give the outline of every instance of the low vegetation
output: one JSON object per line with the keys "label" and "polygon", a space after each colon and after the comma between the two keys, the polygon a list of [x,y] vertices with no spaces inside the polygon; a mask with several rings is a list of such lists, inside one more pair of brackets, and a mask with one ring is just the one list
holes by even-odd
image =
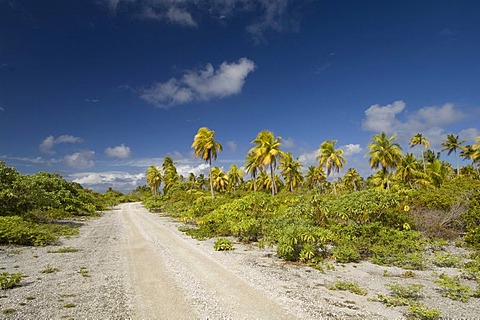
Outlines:
{"label": "low vegetation", "polygon": [[0,273],[0,287],[2,290],[11,289],[17,286],[21,281],[23,276],[22,273],[14,273],[2,272],[4,273]]}

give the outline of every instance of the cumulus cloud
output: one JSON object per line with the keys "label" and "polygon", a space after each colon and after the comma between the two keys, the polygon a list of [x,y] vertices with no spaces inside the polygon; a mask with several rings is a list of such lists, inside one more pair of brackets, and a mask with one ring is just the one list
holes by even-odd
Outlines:
{"label": "cumulus cloud", "polygon": [[283,147],[285,147],[287,149],[291,149],[295,147],[295,143],[293,138],[289,137],[290,138],[285,139],[282,141]]}
{"label": "cumulus cloud", "polygon": [[190,13],[183,9],[178,8],[174,7],[170,7],[167,12],[166,15],[167,19],[172,22],[175,23],[179,24],[183,26],[195,27],[198,25],[197,24],[193,19]]}
{"label": "cumulus cloud", "polygon": [[76,182],[87,188],[100,192],[106,191],[109,187],[122,192],[128,192],[137,187],[146,183],[144,173],[140,173],[134,174],[126,172],[112,171],[106,172],[87,172],[71,174],[69,177],[73,182]]}
{"label": "cumulus cloud", "polygon": [[364,150],[363,149],[360,145],[361,144],[348,144],[340,147],[343,151],[344,149],[344,155],[347,156],[348,156],[360,153]]}
{"label": "cumulus cloud", "polygon": [[310,166],[317,166],[318,164],[318,160],[316,159],[318,155],[318,151],[316,149],[315,151],[307,152],[302,153],[298,158],[298,159],[301,164],[303,168],[307,168]]}
{"label": "cumulus cloud", "polygon": [[84,141],[81,138],[69,135],[62,135],[55,138],[54,136],[50,135],[43,140],[39,147],[40,151],[47,154],[55,154],[55,151],[52,149],[57,145],[63,143],[81,143]]}
{"label": "cumulus cloud", "polygon": [[191,173],[192,173],[196,176],[203,173],[206,177],[209,173],[209,165],[205,163],[202,163],[198,165],[186,164],[178,164],[176,165],[177,171],[178,174],[184,176],[182,177],[186,177]]}
{"label": "cumulus cloud", "polygon": [[225,97],[240,93],[247,77],[255,68],[254,62],[246,58],[242,58],[235,62],[229,63],[224,61],[216,71],[210,62],[205,68],[197,71],[187,71],[180,80],[173,78],[163,83],[155,83],[149,88],[143,90],[140,97],[148,103],[161,108],[167,109],[176,105],[188,103],[194,101],[199,101]]}
{"label": "cumulus cloud", "polygon": [[452,103],[446,103],[441,106],[431,106],[421,108],[415,112],[409,113],[406,112],[406,104],[402,101],[395,101],[394,103],[383,106],[377,104],[369,107],[365,112],[365,117],[362,124],[363,129],[377,134],[383,131],[389,135],[396,134],[398,137],[398,141],[402,144],[407,144],[412,136],[418,133],[424,134],[434,148],[438,148],[445,137],[445,127],[465,119],[465,114]]}
{"label": "cumulus cloud", "polygon": [[476,143],[477,136],[478,137],[480,137],[480,132],[478,129],[474,128],[469,128],[461,131],[458,134],[460,138],[465,140],[467,144],[468,143]]}
{"label": "cumulus cloud", "polygon": [[229,141],[226,143],[229,149],[233,152],[235,152],[237,149],[237,143],[234,141]]}
{"label": "cumulus cloud", "polygon": [[125,144],[121,144],[121,145],[113,147],[109,147],[104,150],[105,154],[109,157],[124,159],[129,158],[131,154],[131,151],[129,147],[124,145]]}
{"label": "cumulus cloud", "polygon": [[89,168],[95,166],[95,163],[93,159],[95,152],[90,150],[85,150],[87,151],[77,152],[73,154],[69,155],[68,155],[63,158],[64,163],[69,166],[73,168],[80,169]]}
{"label": "cumulus cloud", "polygon": [[399,122],[395,117],[404,110],[406,105],[403,101],[396,101],[392,104],[389,104],[385,106],[381,106],[377,104],[370,106],[365,112],[366,117],[363,123],[363,128],[368,131],[377,132],[389,132],[393,127],[397,126]]}

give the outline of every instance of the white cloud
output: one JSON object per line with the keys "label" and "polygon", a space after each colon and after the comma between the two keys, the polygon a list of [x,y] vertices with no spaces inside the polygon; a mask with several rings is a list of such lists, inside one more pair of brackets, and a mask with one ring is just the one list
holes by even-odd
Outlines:
{"label": "white cloud", "polygon": [[90,150],[85,150],[87,151],[78,152],[64,157],[63,160],[65,164],[73,168],[80,169],[89,168],[95,166],[95,162],[91,159],[94,157],[95,152]]}
{"label": "white cloud", "polygon": [[395,117],[404,110],[406,105],[403,101],[395,101],[394,103],[385,106],[381,106],[377,104],[369,107],[365,112],[366,119],[364,121],[362,125],[365,130],[369,131],[378,132],[383,132],[390,133],[390,130],[398,125],[398,121]]}
{"label": "white cloud", "polygon": [[130,157],[131,153],[131,151],[129,147],[124,145],[125,144],[121,144],[121,145],[113,147],[109,147],[104,151],[107,156],[121,159],[125,159]]}
{"label": "white cloud", "polygon": [[434,106],[421,108],[417,113],[420,118],[424,120],[425,124],[428,126],[439,126],[454,123],[461,120],[465,117],[464,113],[456,109],[452,103],[447,103],[440,107],[436,107]]}
{"label": "white cloud", "polygon": [[5,111],[5,109],[4,108],[0,106],[0,111]]}
{"label": "white cloud", "polygon": [[84,141],[81,138],[69,135],[62,135],[58,137],[55,138],[55,137],[51,135],[49,136],[43,140],[39,147],[40,151],[47,154],[55,154],[55,151],[53,150],[54,146],[63,143],[81,143]]}
{"label": "white cloud", "polygon": [[114,171],[109,171],[107,172],[87,172],[71,174],[69,177],[73,182],[76,182],[87,188],[90,188],[96,191],[102,192],[111,187],[122,192],[128,192],[140,185],[146,184],[144,173],[132,174],[133,173]]}
{"label": "white cloud", "polygon": [[206,176],[209,174],[209,165],[206,163],[202,163],[198,165],[184,164],[176,164],[177,172],[180,176],[181,175],[186,178],[191,173],[192,173],[196,176],[197,176],[202,173]]}
{"label": "white cloud", "polygon": [[[457,123],[465,118],[465,114],[461,111],[452,103],[446,103],[441,106],[434,106],[424,107],[412,113],[406,113],[406,104],[402,101],[397,101],[392,104],[381,106],[377,104],[369,107],[365,112],[365,118],[362,124],[363,130],[374,132],[376,135],[382,131],[389,135],[396,134],[398,138],[397,142],[403,145],[408,145],[410,138],[417,133],[422,133],[429,141],[433,149],[438,149],[445,137],[446,126]],[[406,116],[400,119],[405,113]]]}
{"label": "white cloud", "polygon": [[478,129],[474,128],[469,128],[461,131],[458,134],[460,138],[460,139],[465,140],[467,144],[476,143],[477,136],[478,137],[480,137],[480,132]]}
{"label": "white cloud", "polygon": [[193,19],[190,13],[183,9],[178,8],[174,7],[170,7],[166,13],[166,17],[169,21],[182,25],[182,26],[195,27],[197,26],[197,24]]}
{"label": "white cloud", "polygon": [[299,156],[298,159],[304,169],[308,168],[310,166],[316,166],[318,165],[318,161],[316,158],[318,155],[318,151],[316,150],[313,151],[304,153]]}
{"label": "white cloud", "polygon": [[295,143],[293,138],[289,137],[289,138],[283,140],[282,143],[283,147],[287,149],[290,149],[295,148]]}
{"label": "white cloud", "polygon": [[228,147],[232,152],[236,152],[237,148],[237,143],[234,141],[229,141],[226,143]]}
{"label": "white cloud", "polygon": [[364,150],[363,149],[360,145],[361,144],[348,144],[340,147],[344,152],[345,156],[348,156],[360,153]]}
{"label": "white cloud", "polygon": [[289,1],[287,0],[277,0],[273,1],[269,0],[259,0],[260,4],[264,11],[263,16],[254,23],[247,27],[247,31],[254,37],[255,41],[260,42],[264,42],[264,32],[271,30],[279,32],[284,28],[285,22],[285,16],[288,12],[287,9]]}
{"label": "white cloud", "polygon": [[186,72],[180,80],[173,78],[163,83],[156,83],[147,89],[144,89],[140,97],[147,102],[158,107],[166,109],[173,106],[194,101],[210,100],[216,98],[221,98],[240,93],[243,87],[246,78],[255,68],[254,62],[246,58],[242,58],[235,62],[231,63],[223,62],[216,71],[211,64],[207,64],[204,69]]}

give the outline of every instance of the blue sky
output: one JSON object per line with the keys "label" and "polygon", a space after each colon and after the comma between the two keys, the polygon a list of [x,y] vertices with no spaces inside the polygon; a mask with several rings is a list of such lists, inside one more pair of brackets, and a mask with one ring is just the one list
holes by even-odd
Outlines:
{"label": "blue sky", "polygon": [[[382,131],[396,135],[405,152],[420,152],[409,148],[408,141],[413,134],[424,133],[436,151],[447,134],[454,133],[471,144],[480,133],[480,24],[478,17],[480,1],[405,1],[181,0],[86,0],[30,1],[0,0],[0,160],[26,174],[44,171],[60,173],[63,177],[100,191],[111,186],[124,192],[145,183],[144,172],[149,165],[160,165],[166,155],[174,159],[181,174],[202,172],[206,166],[194,158],[190,146],[199,127],[206,126],[215,131],[217,140],[225,147],[215,164],[227,170],[232,163],[241,165],[257,133],[265,128],[283,138],[283,148],[301,160],[305,167],[316,164],[315,153],[322,141],[334,138],[346,153],[347,167],[355,167],[365,176],[371,173],[364,153],[371,136]],[[442,159],[453,162],[454,158],[443,155]]]}

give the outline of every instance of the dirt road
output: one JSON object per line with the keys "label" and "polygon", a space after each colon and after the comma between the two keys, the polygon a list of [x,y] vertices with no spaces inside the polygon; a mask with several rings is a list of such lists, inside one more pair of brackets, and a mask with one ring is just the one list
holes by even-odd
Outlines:
{"label": "dirt road", "polygon": [[127,231],[127,245],[130,279],[136,293],[133,302],[134,318],[193,319],[203,318],[224,319],[291,319],[296,318],[266,294],[255,289],[248,283],[208,256],[201,250],[179,234],[171,225],[165,224],[165,220],[148,212],[139,204],[127,204],[122,206],[121,215]]}

